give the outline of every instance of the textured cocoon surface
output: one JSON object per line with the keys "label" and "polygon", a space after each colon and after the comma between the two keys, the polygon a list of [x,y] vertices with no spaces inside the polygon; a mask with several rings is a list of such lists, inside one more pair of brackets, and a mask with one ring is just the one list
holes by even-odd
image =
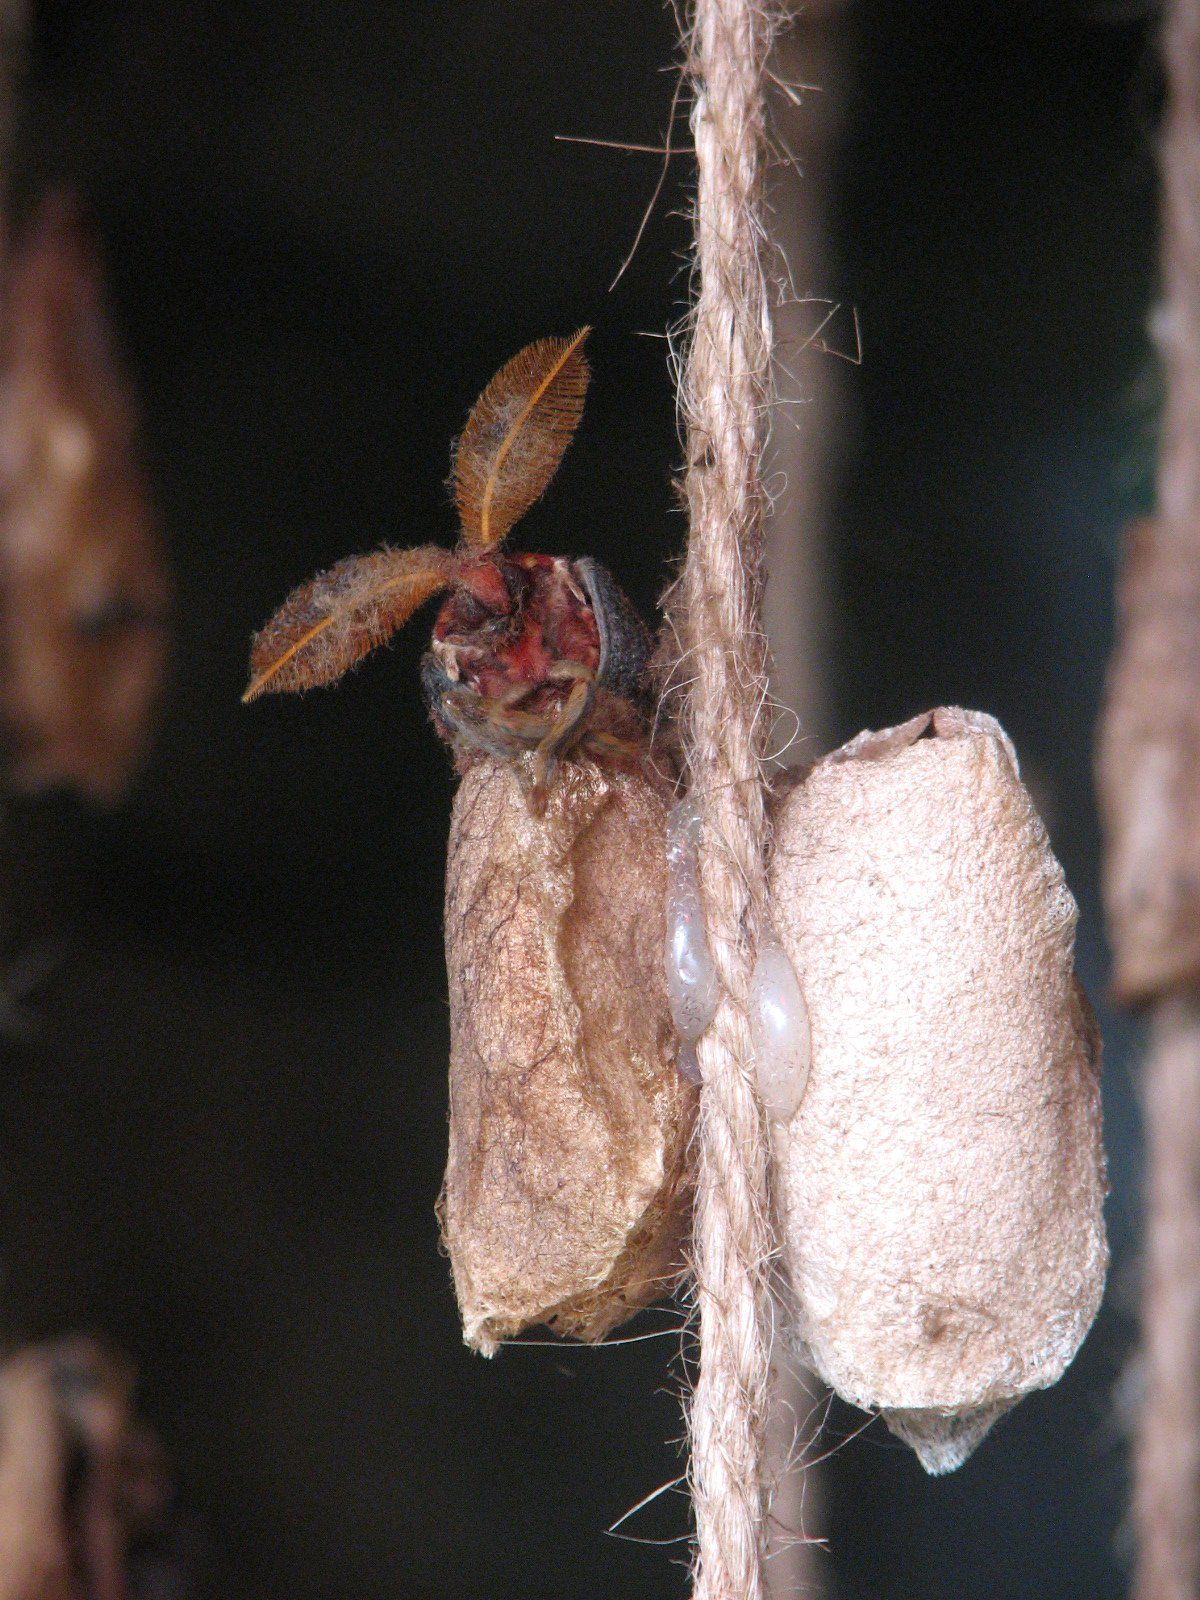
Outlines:
{"label": "textured cocoon surface", "polygon": [[681,1239],[687,1215],[686,1153],[696,1094],[679,1076],[663,971],[667,803],[643,776],[602,771],[591,763],[564,763],[551,789],[544,817],[533,817],[514,771],[487,758],[466,771],[454,802],[447,877],[446,938],[451,1016],[450,1149],[441,1216],[468,1343],[491,1354],[499,1341],[537,1323],[592,1341],[668,1290],[679,1272]]}
{"label": "textured cocoon surface", "polygon": [[774,922],[803,989],[812,1023],[812,1065],[807,1091],[793,1122],[773,1131],[775,1200],[800,1352],[839,1394],[865,1408],[879,1408],[932,1472],[948,1471],[965,1460],[999,1415],[1027,1391],[1054,1383],[1074,1356],[1099,1307],[1108,1260],[1101,1207],[1106,1188],[1101,1134],[1098,1035],[1071,968],[1076,909],[1000,727],[988,716],[944,708],[882,733],[862,735],[820,763],[781,805],[769,881]]}

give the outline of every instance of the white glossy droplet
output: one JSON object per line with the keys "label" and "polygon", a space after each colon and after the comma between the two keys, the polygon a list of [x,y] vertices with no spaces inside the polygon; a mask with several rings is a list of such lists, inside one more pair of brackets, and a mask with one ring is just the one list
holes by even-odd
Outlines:
{"label": "white glossy droplet", "polygon": [[678,1072],[684,1081],[697,1087],[702,1086],[703,1080],[696,1044],[685,1040],[680,1043],[677,1061]]}
{"label": "white glossy droplet", "polygon": [[752,977],[750,1019],[760,1096],[772,1120],[787,1124],[795,1114],[806,1090],[811,1062],[811,1030],[807,1008],[797,977],[787,954],[779,943],[769,940],[761,945]]}
{"label": "white glossy droplet", "polygon": [[686,797],[671,808],[667,833],[668,889],[666,928],[665,967],[669,1003],[676,1032],[685,1044],[695,1044],[713,1019],[720,997],[720,988],[707,941],[698,877],[697,854],[702,819],[696,801]]}

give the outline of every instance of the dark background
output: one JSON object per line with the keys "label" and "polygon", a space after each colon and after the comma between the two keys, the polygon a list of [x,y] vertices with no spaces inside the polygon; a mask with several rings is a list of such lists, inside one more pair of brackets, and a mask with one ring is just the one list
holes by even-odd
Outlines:
{"label": "dark background", "polygon": [[[525,340],[595,322],[589,414],[552,493],[520,530],[529,546],[598,555],[648,612],[684,533],[670,482],[680,456],[663,341],[686,293],[685,161],[679,161],[631,269],[607,295],[657,175],[653,158],[554,143],[556,132],[655,142],[667,124],[675,23],[653,0],[376,5],[305,0],[54,0],[37,6],[14,204],[64,175],[80,183],[100,221],[181,591],[177,646],[156,754],[128,806],[101,817],[64,798],[8,808],[6,946],[59,950],[32,1042],[5,1045],[0,1090],[0,1325],[11,1339],[78,1324],[102,1329],[137,1356],[145,1397],[232,1596],[335,1600],[447,1596],[682,1596],[686,1546],[621,1543],[604,1528],[678,1469],[679,1341],[669,1311],[634,1325],[666,1336],[611,1349],[511,1348],[490,1364],[464,1351],[433,1213],[445,1145],[447,1031],[439,908],[451,775],[416,690],[422,623],[334,693],[240,708],[248,636],[292,585],[345,552],[451,536],[447,447],[486,377]],[[1105,989],[1089,754],[1108,641],[1116,529],[1149,492],[1155,382],[1144,328],[1154,286],[1153,130],[1159,96],[1150,22],[1136,11],[1041,2],[908,6],[849,5],[832,281],[799,286],[858,307],[866,359],[842,370],[854,418],[836,504],[835,737],[953,700],[994,711],[1017,741],[1081,905],[1080,967],[1094,997]],[[1062,1385],[1023,1404],[959,1475],[935,1482],[876,1424],[828,1461],[824,1523],[843,1600],[1103,1600],[1123,1593],[1124,1440],[1115,1387],[1129,1353],[1138,1199],[1132,1027],[1105,1010],[1115,1269],[1102,1319]],[[686,1502],[668,1495],[621,1531],[664,1540],[686,1532]],[[829,1443],[862,1420],[835,1410]]]}

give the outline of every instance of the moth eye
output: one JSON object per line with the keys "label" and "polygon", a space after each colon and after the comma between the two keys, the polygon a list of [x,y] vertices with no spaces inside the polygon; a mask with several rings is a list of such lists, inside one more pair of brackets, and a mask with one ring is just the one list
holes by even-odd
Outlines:
{"label": "moth eye", "polygon": [[[668,823],[667,852],[669,881],[667,903],[665,969],[668,998],[675,1029],[684,1046],[693,1047],[712,1021],[720,998],[720,987],[708,945],[698,878],[697,854],[702,819],[696,802],[688,797],[673,806]],[[686,1073],[694,1060],[694,1051],[688,1053],[684,1067]]]}
{"label": "moth eye", "polygon": [[467,632],[476,630],[494,615],[472,594],[466,590],[462,590],[456,595],[454,608],[453,625],[455,631]]}

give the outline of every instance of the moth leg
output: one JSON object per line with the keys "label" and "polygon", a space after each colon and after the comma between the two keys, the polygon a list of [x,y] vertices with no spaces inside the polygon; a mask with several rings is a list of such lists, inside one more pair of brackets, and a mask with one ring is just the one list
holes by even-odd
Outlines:
{"label": "moth leg", "polygon": [[595,698],[598,675],[583,663],[564,661],[555,665],[552,678],[572,685],[563,706],[551,721],[520,709],[521,702],[530,694],[530,685],[513,684],[496,700],[488,702],[489,714],[505,728],[523,737],[534,749],[533,788],[543,794],[557,760],[578,738],[583,724],[591,713]]}
{"label": "moth leg", "polygon": [[517,718],[505,713],[490,711],[487,703],[467,689],[450,690],[443,698],[437,713],[455,738],[504,762],[511,763],[527,752],[531,742],[529,734],[523,731]]}
{"label": "moth leg", "polygon": [[439,728],[451,742],[481,750],[501,761],[512,762],[527,751],[545,729],[539,728],[533,735],[522,738],[520,730],[490,716],[488,707],[480,697],[464,685],[451,679],[434,653],[429,651],[422,664],[422,681],[429,710]]}
{"label": "moth leg", "polygon": [[642,748],[635,740],[622,738],[614,733],[600,730],[588,730],[582,742],[582,747],[587,753],[599,758],[622,762],[632,769],[641,766]]}
{"label": "moth leg", "polygon": [[586,675],[579,675],[568,694],[558,715],[534,751],[532,767],[532,780],[529,797],[530,809],[538,816],[544,811],[548,784],[559,758],[578,738],[594,703],[596,691],[596,677],[585,669]]}
{"label": "moth leg", "polygon": [[547,789],[559,757],[581,737],[595,701],[597,689],[596,673],[581,663],[559,662],[553,676],[572,685],[559,710],[552,718],[520,709],[520,702],[530,693],[530,685],[512,685],[498,698],[486,700],[460,682],[453,681],[432,651],[424,659],[422,675],[427,701],[434,718],[451,740],[482,751],[521,770],[518,759],[533,752],[528,777],[523,777],[532,813],[539,816],[544,809]]}

